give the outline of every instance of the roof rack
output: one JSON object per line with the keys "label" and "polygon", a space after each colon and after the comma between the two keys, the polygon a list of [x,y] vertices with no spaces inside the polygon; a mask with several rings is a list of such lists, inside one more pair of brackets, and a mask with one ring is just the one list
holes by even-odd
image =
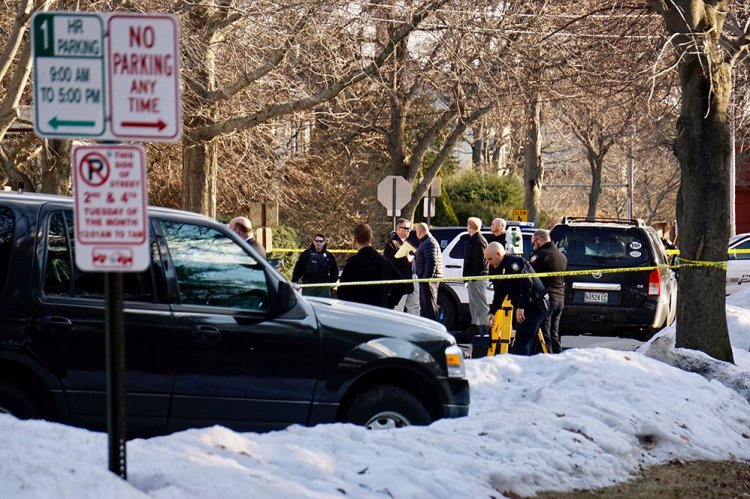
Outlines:
{"label": "roof rack", "polygon": [[562,224],[586,222],[587,223],[601,223],[624,224],[640,227],[645,226],[645,222],[641,219],[631,219],[609,218],[585,217],[569,217],[567,216],[562,219]]}

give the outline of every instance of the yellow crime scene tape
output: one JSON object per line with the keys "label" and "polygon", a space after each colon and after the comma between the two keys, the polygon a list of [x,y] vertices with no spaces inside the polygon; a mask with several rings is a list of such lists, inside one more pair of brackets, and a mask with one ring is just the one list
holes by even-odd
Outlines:
{"label": "yellow crime scene tape", "polygon": [[[307,250],[307,248],[302,249],[288,248],[273,248],[268,252],[273,253],[277,252],[282,253],[301,253]],[[355,253],[358,251],[354,249],[327,249],[328,252],[333,253]]]}
{"label": "yellow crime scene tape", "polygon": [[532,276],[541,278],[555,276],[566,276],[600,274],[606,274],[626,272],[636,272],[685,267],[696,266],[726,266],[726,262],[697,262],[677,265],[664,265],[640,267],[583,270],[534,273],[484,276],[427,278],[374,281],[341,282],[327,283],[305,284],[296,284],[300,288],[323,287],[354,286],[360,286],[376,284],[394,284],[442,282],[458,282],[514,279],[527,278]]}
{"label": "yellow crime scene tape", "polygon": [[[273,248],[268,252],[272,253],[274,252],[285,253],[301,253],[307,250],[307,248]],[[354,249],[326,249],[331,253],[337,253],[342,254],[351,253],[355,253],[358,251]],[[728,254],[750,254],[750,249],[732,249],[728,250]],[[670,249],[665,251],[667,255],[680,255],[680,249]]]}
{"label": "yellow crime scene tape", "polygon": [[[746,254],[750,253],[750,249],[729,249],[727,254]],[[669,255],[679,255],[681,250],[677,249],[668,249],[670,250],[666,250],[666,254]]]}
{"label": "yellow crime scene tape", "polygon": [[[487,276],[431,278],[372,281],[367,281],[302,284],[295,285],[301,288],[352,286],[360,286],[376,284],[396,284],[442,282],[459,282],[493,280],[525,278],[529,276],[540,277],[587,275],[595,273],[601,274],[648,271],[662,269],[678,269],[684,267],[712,267],[726,270],[727,266],[726,261],[703,261],[686,259],[678,256],[674,265],[660,265],[656,266],[584,270],[551,272],[526,274],[518,274]],[[271,252],[301,253],[307,249],[283,248],[275,248]],[[327,249],[332,253],[357,253],[355,249]],[[745,254],[750,253],[750,249],[734,249],[728,250],[728,254]],[[670,255],[679,255],[679,249],[665,251]]]}

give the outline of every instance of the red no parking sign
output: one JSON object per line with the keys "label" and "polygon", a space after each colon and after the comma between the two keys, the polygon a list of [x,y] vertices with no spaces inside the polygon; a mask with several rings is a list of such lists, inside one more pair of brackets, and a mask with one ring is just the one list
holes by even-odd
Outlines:
{"label": "red no parking sign", "polygon": [[137,272],[148,268],[150,260],[148,240],[148,226],[145,166],[145,154],[142,147],[134,145],[76,147],[73,153],[74,176],[76,245],[76,264],[80,270]]}

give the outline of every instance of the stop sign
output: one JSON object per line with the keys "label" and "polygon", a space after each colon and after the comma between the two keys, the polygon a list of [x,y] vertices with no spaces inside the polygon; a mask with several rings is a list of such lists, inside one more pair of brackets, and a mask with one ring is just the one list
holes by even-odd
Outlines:
{"label": "stop sign", "polygon": [[410,201],[412,192],[410,183],[401,176],[390,175],[385,177],[378,185],[378,189],[377,200],[388,210],[400,210]]}

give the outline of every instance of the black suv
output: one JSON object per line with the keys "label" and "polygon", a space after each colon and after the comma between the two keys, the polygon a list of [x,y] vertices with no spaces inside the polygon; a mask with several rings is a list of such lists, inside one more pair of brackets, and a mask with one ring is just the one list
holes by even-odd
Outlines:
{"label": "black suv", "polygon": [[565,302],[560,328],[565,334],[590,333],[633,336],[644,339],[674,321],[676,310],[677,284],[674,272],[668,268],[651,270],[610,273],[598,272],[605,269],[620,268],[649,267],[668,264],[666,252],[655,230],[638,219],[591,219],[566,217],[551,230],[551,238],[566,255],[568,260],[568,270],[592,270],[591,274],[566,276]]}
{"label": "black suv", "polygon": [[[333,300],[302,298],[277,272],[225,226],[212,219],[183,211],[149,208],[151,263],[148,271],[124,274],[124,319],[126,340],[128,428],[133,435],[163,434],[186,428],[219,424],[242,431],[276,430],[292,424],[311,425],[324,422],[345,421],[377,428],[429,423],[439,418],[465,416],[469,409],[469,390],[460,348],[440,324],[393,311]],[[106,430],[105,322],[102,275],[76,269],[72,198],[0,192],[0,411],[24,418],[43,418],[98,430]]]}

